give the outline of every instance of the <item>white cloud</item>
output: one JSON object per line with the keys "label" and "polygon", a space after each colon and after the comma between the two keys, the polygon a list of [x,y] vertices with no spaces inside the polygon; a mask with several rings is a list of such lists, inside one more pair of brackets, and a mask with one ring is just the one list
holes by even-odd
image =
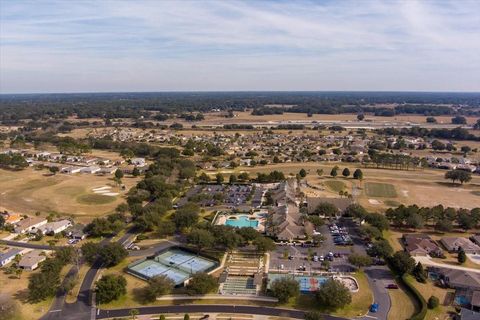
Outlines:
{"label": "white cloud", "polygon": [[190,1],[172,1],[20,2],[0,2],[0,92],[118,91],[193,90],[450,90],[479,91],[480,85],[480,3],[476,1],[429,2],[412,0],[399,2],[383,1],[284,2]]}

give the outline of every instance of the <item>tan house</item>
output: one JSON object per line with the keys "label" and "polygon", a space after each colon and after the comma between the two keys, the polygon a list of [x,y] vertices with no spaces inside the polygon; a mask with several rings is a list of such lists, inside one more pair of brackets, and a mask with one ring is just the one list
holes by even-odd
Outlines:
{"label": "tan house", "polygon": [[46,256],[41,254],[43,252],[38,250],[34,250],[30,252],[29,252],[23,256],[19,262],[18,266],[23,269],[28,271],[32,271],[38,268],[39,264],[45,260],[46,260]]}
{"label": "tan house", "polygon": [[472,254],[480,254],[480,247],[467,238],[457,237],[443,237],[440,241],[443,246],[450,252],[458,252],[461,248],[465,253]]}
{"label": "tan house", "polygon": [[22,233],[26,233],[30,232],[39,227],[46,224],[47,220],[45,218],[37,217],[27,217],[27,218],[20,221],[15,225],[14,231],[19,234]]}
{"label": "tan house", "polygon": [[402,238],[403,238],[405,249],[411,256],[427,256],[438,257],[443,255],[443,251],[428,235],[422,234],[404,234]]}

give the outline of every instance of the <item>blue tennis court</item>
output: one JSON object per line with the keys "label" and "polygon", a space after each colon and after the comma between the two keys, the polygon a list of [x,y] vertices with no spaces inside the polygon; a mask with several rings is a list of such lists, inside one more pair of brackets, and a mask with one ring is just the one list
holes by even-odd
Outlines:
{"label": "blue tennis court", "polygon": [[179,285],[183,283],[194,274],[198,272],[205,272],[213,268],[217,263],[217,262],[180,249],[172,249],[164,252],[151,259],[146,259],[135,262],[128,266],[131,274],[135,275],[148,280],[153,277],[163,275],[174,281],[175,285]]}

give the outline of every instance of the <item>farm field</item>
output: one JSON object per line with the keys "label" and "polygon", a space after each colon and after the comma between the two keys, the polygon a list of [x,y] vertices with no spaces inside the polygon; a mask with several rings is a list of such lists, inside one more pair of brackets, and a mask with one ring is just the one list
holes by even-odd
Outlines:
{"label": "farm field", "polygon": [[[111,212],[116,206],[124,201],[123,197],[125,192],[115,185],[110,176],[100,176],[85,174],[79,174],[71,175],[59,174],[52,176],[45,171],[37,171],[31,168],[20,171],[12,171],[0,170],[1,179],[0,184],[0,201],[1,207],[7,210],[24,214],[33,214],[37,212],[45,213],[54,212],[72,216],[81,221],[88,222],[93,217]],[[122,181],[128,190],[137,182],[137,178],[125,177]],[[118,193],[117,197],[94,192],[93,188],[109,188],[110,194]]]}

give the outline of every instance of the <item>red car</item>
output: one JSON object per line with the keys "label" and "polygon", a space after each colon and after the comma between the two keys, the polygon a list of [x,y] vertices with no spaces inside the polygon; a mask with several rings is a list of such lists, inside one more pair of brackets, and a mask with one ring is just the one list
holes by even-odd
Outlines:
{"label": "red car", "polygon": [[394,284],[390,284],[385,288],[390,289],[398,289],[398,285]]}

